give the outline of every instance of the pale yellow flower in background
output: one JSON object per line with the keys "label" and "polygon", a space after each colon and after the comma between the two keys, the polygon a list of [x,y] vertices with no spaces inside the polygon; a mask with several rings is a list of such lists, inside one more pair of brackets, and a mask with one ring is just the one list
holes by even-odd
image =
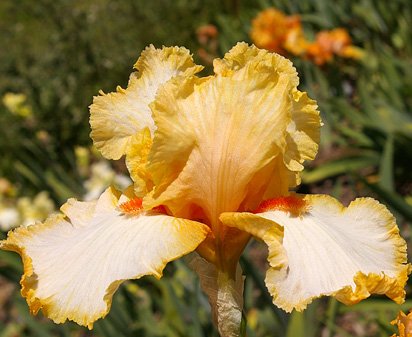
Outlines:
{"label": "pale yellow flower in background", "polygon": [[17,208],[14,201],[17,191],[16,187],[8,180],[4,177],[0,177],[0,230],[7,231],[16,227],[21,224],[21,217]]}
{"label": "pale yellow flower in background", "polygon": [[108,187],[106,186],[112,185],[119,189],[123,190],[131,184],[131,180],[126,176],[121,174],[117,174],[111,167],[109,163],[105,160],[101,160],[90,165],[90,178],[85,181],[83,185],[85,186],[86,193],[83,197],[85,201],[93,200],[98,198],[104,191]]}
{"label": "pale yellow flower in background", "polygon": [[287,311],[304,309],[315,297],[332,296],[347,304],[357,303],[374,293],[386,295],[398,303],[404,302],[404,288],[410,268],[406,260],[406,245],[390,212],[382,205],[370,198],[355,199],[347,208],[328,195],[297,195],[290,190],[299,184],[304,161],[314,159],[318,149],[321,122],[316,102],[298,89],[299,78],[291,62],[281,56],[240,42],[221,59],[214,60],[214,75],[206,77],[195,76],[202,68],[194,63],[187,49],[175,47],[158,49],[148,46],[136,63],[127,88],[95,97],[90,110],[91,135],[95,145],[107,159],[118,159],[124,155],[134,184],[123,193],[109,187],[96,201],[81,202],[71,198],[61,208],[62,214],[53,216],[43,223],[14,230],[1,244],[1,248],[18,252],[23,258],[25,271],[21,281],[23,293],[33,314],[39,310],[59,324],[70,319],[91,329],[94,322],[108,313],[114,292],[124,280],[150,275],[160,278],[166,263],[190,253],[187,260],[200,277],[201,286],[209,297],[214,321],[222,337],[239,337],[243,303],[243,275],[238,261],[247,243],[254,237],[266,243],[269,251],[266,284],[275,304]]}
{"label": "pale yellow flower in background", "polygon": [[0,230],[7,231],[19,226],[27,226],[39,221],[44,221],[55,209],[54,203],[50,198],[48,192],[44,191],[37,194],[34,198],[26,197],[13,198],[9,197],[2,198],[0,194]]}
{"label": "pale yellow flower in background", "polygon": [[87,147],[81,146],[75,146],[75,151],[76,167],[81,176],[87,176],[89,171],[90,161],[91,160],[90,151]]}
{"label": "pale yellow flower in background", "polygon": [[7,231],[14,228],[18,226],[20,221],[20,216],[18,211],[15,207],[9,206],[4,206],[0,205],[0,229],[3,231]]}
{"label": "pale yellow flower in background", "polygon": [[38,221],[44,221],[55,209],[54,202],[50,198],[48,192],[42,191],[33,198],[27,197],[21,197],[17,199],[17,208],[19,212],[20,216],[21,225],[24,226],[30,225]]}
{"label": "pale yellow flower in background", "polygon": [[6,93],[3,97],[2,99],[3,103],[10,112],[15,115],[25,118],[31,117],[33,114],[31,107],[27,104],[27,99],[26,95],[19,93]]}
{"label": "pale yellow flower in background", "polygon": [[2,198],[15,196],[16,192],[16,187],[8,180],[6,178],[0,177],[0,200],[2,200]]}

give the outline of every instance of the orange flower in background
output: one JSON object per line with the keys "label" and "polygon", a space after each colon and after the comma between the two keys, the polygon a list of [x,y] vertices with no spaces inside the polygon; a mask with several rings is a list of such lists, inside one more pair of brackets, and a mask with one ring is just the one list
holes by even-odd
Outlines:
{"label": "orange flower in background", "polygon": [[217,57],[218,42],[218,38],[219,32],[216,26],[212,24],[206,24],[208,25],[203,25],[199,27],[196,31],[197,40],[201,46],[197,51],[197,53],[200,59],[207,64],[212,64],[214,59]]}
{"label": "orange flower in background", "polygon": [[307,56],[317,64],[320,65],[331,61],[335,55],[341,56],[341,57],[358,59],[362,58],[363,54],[362,50],[352,45],[352,42],[348,32],[343,28],[337,28],[329,31],[322,31],[317,34],[315,42],[309,45],[307,49]]}
{"label": "orange flower in background", "polygon": [[209,25],[204,25],[199,27],[196,32],[197,37],[200,44],[204,45],[208,44],[210,40],[213,40],[217,38],[218,34],[218,32],[217,27],[211,24],[207,24]]}
{"label": "orange flower in background", "polygon": [[290,53],[297,56],[301,56],[305,54],[307,49],[309,45],[309,42],[305,39],[303,31],[300,25],[291,29],[288,33],[286,37],[286,39],[284,43],[284,49],[288,51]]}
{"label": "orange flower in background", "polygon": [[284,55],[290,52],[293,54],[300,54],[304,49],[303,47],[306,43],[303,36],[300,19],[299,15],[287,16],[282,12],[273,8],[269,8],[257,14],[259,15],[252,21],[252,29],[250,35],[252,40],[257,47],[264,48],[270,51],[279,53]]}
{"label": "orange flower in background", "polygon": [[299,15],[287,16],[282,12],[274,8],[268,8],[258,14],[256,18],[252,21],[252,28],[250,34],[253,43],[258,47],[262,48],[285,55],[289,53],[293,55],[306,57],[318,65],[322,65],[333,60],[335,55],[346,58],[361,59],[364,53],[360,48],[353,46],[350,36],[344,28],[338,28],[328,31],[322,31],[316,34],[316,38],[314,42],[310,42],[305,38]]}
{"label": "orange flower in background", "polygon": [[396,319],[391,322],[392,325],[397,325],[398,327],[399,332],[399,336],[395,334],[391,337],[412,337],[412,311],[407,315],[406,315],[401,311],[400,311]]}

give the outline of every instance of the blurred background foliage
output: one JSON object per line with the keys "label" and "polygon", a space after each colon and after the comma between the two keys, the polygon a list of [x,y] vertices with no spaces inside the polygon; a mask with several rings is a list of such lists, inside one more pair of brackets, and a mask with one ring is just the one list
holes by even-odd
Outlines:
{"label": "blurred background foliage", "polygon": [[[124,163],[119,161],[110,166],[91,147],[88,120],[88,106],[100,88],[106,92],[113,91],[118,84],[125,87],[133,64],[146,45],[184,45],[192,51],[197,62],[206,65],[206,73],[211,71],[210,59],[220,57],[238,41],[251,42],[249,35],[253,18],[265,8],[274,7],[289,15],[299,14],[305,35],[313,39],[318,31],[343,27],[348,31],[354,45],[363,49],[364,57],[359,60],[336,58],[326,64],[318,65],[302,57],[289,55],[297,68],[301,79],[300,89],[306,91],[318,102],[324,123],[320,152],[316,160],[308,165],[299,192],[330,193],[346,203],[357,196],[372,195],[386,204],[395,214],[404,237],[410,242],[410,227],[412,223],[412,32],[412,2],[408,0],[385,1],[363,0],[342,1],[314,0],[209,0],[154,0],[150,1],[74,0],[1,0],[0,5],[0,33],[2,44],[0,51],[0,129],[0,218],[13,225],[46,216],[69,197],[91,198],[113,181],[121,186],[128,185]],[[31,336],[100,336],[160,336],[217,336],[210,319],[210,309],[194,275],[182,261],[169,264],[161,282],[149,277],[124,284],[115,296],[112,309],[107,318],[98,322],[92,332],[73,324],[55,325],[41,316],[31,317],[24,299],[20,297],[18,283],[22,270],[17,254],[0,252],[0,337]],[[338,336],[389,336],[394,330],[389,323],[400,309],[412,309],[412,300],[408,299],[402,307],[383,298],[375,297],[349,308],[332,299],[317,300],[303,313],[286,314],[273,306],[263,283],[266,254],[264,246],[254,241],[241,260],[246,276],[245,295],[245,316],[247,320],[247,336],[325,337]],[[1,227],[3,238],[8,227],[4,223]]]}

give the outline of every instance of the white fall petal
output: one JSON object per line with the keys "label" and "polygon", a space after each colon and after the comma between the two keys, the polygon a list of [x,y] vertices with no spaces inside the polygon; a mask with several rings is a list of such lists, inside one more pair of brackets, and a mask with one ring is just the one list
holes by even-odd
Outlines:
{"label": "white fall petal", "polygon": [[126,214],[118,206],[130,200],[125,195],[121,195],[109,187],[97,202],[84,203],[71,199],[61,208],[69,219],[61,215],[52,216],[44,223],[18,229],[10,233],[7,240],[1,243],[1,248],[18,252],[23,257],[25,272],[22,278],[22,293],[26,298],[32,312],[35,313],[40,309],[58,324],[70,319],[91,329],[94,321],[106,315],[110,308],[113,293],[124,280],[138,278],[144,275],[152,275],[159,278],[166,263],[192,251],[203,241],[209,231],[205,225],[190,220],[180,219],[152,211]]}
{"label": "white fall petal", "polygon": [[[221,222],[248,232],[267,243],[269,251],[268,260],[270,265],[266,277],[266,284],[273,297],[274,304],[289,312],[293,309],[301,311],[315,298],[326,295],[334,296],[346,304],[356,303],[373,293],[385,294],[398,303],[402,303],[405,295],[404,287],[410,267],[406,262],[406,243],[399,235],[399,231],[394,219],[388,210],[374,199],[368,198],[356,199],[347,209],[332,197],[319,195],[308,195],[303,197],[297,196],[291,201],[291,205],[277,201],[273,202],[274,207],[269,207],[258,214],[246,213],[226,213],[221,216]],[[300,211],[297,207],[304,207]]]}

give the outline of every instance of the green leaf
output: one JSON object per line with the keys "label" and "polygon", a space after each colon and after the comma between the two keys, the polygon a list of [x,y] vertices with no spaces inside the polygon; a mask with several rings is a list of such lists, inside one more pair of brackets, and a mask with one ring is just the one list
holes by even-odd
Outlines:
{"label": "green leaf", "polygon": [[400,305],[390,300],[385,298],[379,299],[368,299],[357,304],[350,306],[346,306],[342,305],[338,308],[340,313],[353,312],[364,312],[368,313],[374,311],[389,311],[393,312],[404,311],[408,311],[412,306],[412,300],[407,300],[402,304]]}
{"label": "green leaf", "polygon": [[302,172],[302,181],[307,184],[313,183],[335,176],[352,172],[360,169],[378,164],[379,158],[377,154],[373,154],[365,156],[349,157],[329,162],[321,165],[315,169],[307,172]]}
{"label": "green leaf", "polygon": [[377,184],[372,184],[366,181],[366,179],[359,177],[362,181],[386,203],[392,208],[397,211],[410,221],[412,221],[412,207],[404,200],[402,196],[394,192],[389,191],[383,188]]}
{"label": "green leaf", "polygon": [[26,165],[19,161],[16,161],[14,165],[15,165],[15,167],[16,171],[29,180],[32,184],[36,186],[40,186],[41,184],[41,180],[40,180],[38,175],[37,175],[29,169]]}
{"label": "green leaf", "polygon": [[23,268],[22,264],[21,259],[17,253],[12,252],[0,250],[0,265],[1,267],[6,266],[10,267],[16,271],[17,272],[21,273],[23,272]]}
{"label": "green leaf", "polygon": [[380,164],[379,176],[380,178],[380,184],[382,188],[390,192],[394,192],[394,178],[393,165],[394,157],[393,159],[394,149],[394,138],[392,134],[389,134],[385,144],[383,153]]}
{"label": "green leaf", "polygon": [[327,312],[327,316],[326,325],[328,329],[324,337],[330,337],[333,335],[331,334],[334,329],[335,323],[335,319],[338,309],[338,303],[336,299],[330,297]]}
{"label": "green leaf", "polygon": [[286,337],[301,337],[306,336],[305,331],[305,326],[304,313],[299,313],[301,312],[294,311],[291,315],[288,326]]}

